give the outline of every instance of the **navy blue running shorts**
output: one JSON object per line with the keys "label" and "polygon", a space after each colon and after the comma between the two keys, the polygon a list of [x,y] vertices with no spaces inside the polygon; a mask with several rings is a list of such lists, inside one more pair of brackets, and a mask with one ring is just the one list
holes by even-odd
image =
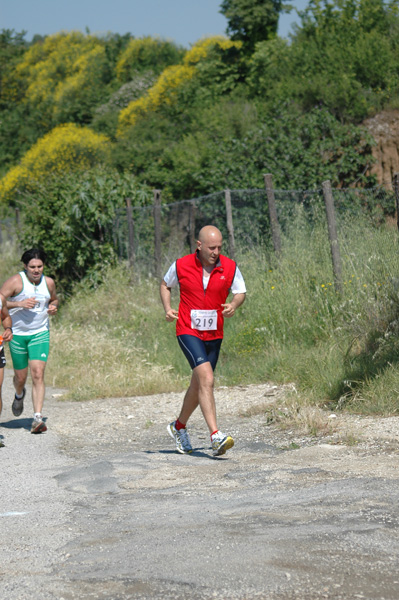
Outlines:
{"label": "navy blue running shorts", "polygon": [[204,341],[195,336],[184,334],[177,337],[178,342],[192,369],[205,362],[210,362],[213,370],[215,370],[219,355],[222,339],[217,339],[208,341]]}

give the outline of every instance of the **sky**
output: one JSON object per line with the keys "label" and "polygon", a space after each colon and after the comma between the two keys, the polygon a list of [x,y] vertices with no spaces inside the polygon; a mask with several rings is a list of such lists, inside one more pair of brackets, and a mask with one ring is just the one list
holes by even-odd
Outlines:
{"label": "sky", "polygon": [[[203,37],[225,33],[227,22],[224,16],[219,13],[221,0],[0,0],[0,29],[13,29],[17,32],[27,31],[26,39],[30,41],[34,34],[48,35],[63,31],[79,30],[83,32],[88,28],[92,34],[103,34],[109,32],[122,34],[130,33],[136,37],[150,35],[172,40],[186,48]],[[286,38],[297,15],[293,10],[291,15],[280,15],[279,35]],[[301,10],[307,6],[309,0],[289,0],[288,3]]]}

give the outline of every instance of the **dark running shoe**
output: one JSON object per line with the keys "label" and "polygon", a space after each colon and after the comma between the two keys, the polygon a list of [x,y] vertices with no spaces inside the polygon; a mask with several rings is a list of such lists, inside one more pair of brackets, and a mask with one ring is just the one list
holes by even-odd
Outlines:
{"label": "dark running shoe", "polygon": [[22,398],[18,399],[15,395],[12,405],[12,411],[14,416],[18,417],[22,414],[24,407],[24,400],[26,392],[26,390],[24,387]]}

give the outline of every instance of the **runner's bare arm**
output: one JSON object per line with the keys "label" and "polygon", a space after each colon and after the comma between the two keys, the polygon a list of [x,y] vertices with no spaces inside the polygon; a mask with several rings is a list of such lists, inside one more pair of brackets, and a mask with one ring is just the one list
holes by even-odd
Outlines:
{"label": "runner's bare arm", "polygon": [[2,302],[1,317],[2,324],[4,329],[2,336],[4,341],[8,342],[12,340],[13,335],[12,330],[12,321],[8,309],[6,305],[6,300],[4,296],[0,293],[0,298]]}
{"label": "runner's bare arm", "polygon": [[17,274],[8,279],[2,286],[0,289],[0,293],[4,296],[6,300],[6,304],[8,309],[13,308],[26,308],[30,309],[34,307],[36,303],[36,301],[34,297],[26,299],[19,301],[10,301],[9,298],[18,294],[22,291],[23,287],[21,276]]}
{"label": "runner's bare arm", "polygon": [[53,279],[49,277],[46,276],[46,281],[50,294],[50,299],[49,304],[48,311],[47,311],[49,315],[53,315],[57,312],[59,304],[59,300],[56,293],[55,283]]}
{"label": "runner's bare arm", "polygon": [[163,280],[160,286],[160,293],[161,299],[165,312],[165,317],[168,322],[172,322],[178,319],[178,311],[171,308],[171,289],[167,286],[165,281]]}
{"label": "runner's bare arm", "polygon": [[224,304],[220,305],[224,308],[222,312],[223,316],[229,318],[233,316],[234,316],[235,312],[243,303],[245,301],[246,295],[245,293],[238,293],[233,296],[232,302]]}

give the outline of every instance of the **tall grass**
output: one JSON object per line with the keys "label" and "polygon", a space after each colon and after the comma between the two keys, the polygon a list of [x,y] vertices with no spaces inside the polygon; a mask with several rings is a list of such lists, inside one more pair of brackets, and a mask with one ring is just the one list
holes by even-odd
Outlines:
{"label": "tall grass", "polygon": [[20,262],[20,258],[23,252],[17,247],[16,243],[10,240],[2,241],[1,248],[0,275],[0,287],[10,277],[16,273],[22,270],[23,266],[24,265]]}
{"label": "tall grass", "polygon": [[[260,248],[255,252],[241,248],[238,261],[248,288],[247,300],[233,319],[226,320],[225,337],[217,370],[218,385],[232,385],[272,381],[279,383],[294,382],[300,398],[308,404],[317,406],[346,407],[359,412],[393,414],[399,412],[398,392],[399,388],[398,295],[395,278],[399,272],[398,235],[396,230],[387,226],[377,227],[364,216],[340,223],[339,230],[344,286],[342,295],[335,291],[326,227],[322,220],[309,225],[300,209],[284,236],[282,256],[279,261],[268,251]],[[189,368],[177,345],[173,324],[166,323],[158,295],[158,282],[134,275],[133,280],[124,266],[105,272],[103,284],[96,290],[79,289],[53,322],[52,335],[52,352],[48,370],[52,383],[70,389],[70,397],[80,399],[92,397],[143,394],[183,389],[189,381]],[[172,302],[177,308],[178,298],[177,291]]]}
{"label": "tall grass", "polygon": [[[252,378],[264,376],[278,382],[293,381],[308,402],[334,407],[350,406],[353,410],[389,414],[397,412],[399,408],[395,386],[387,385],[382,396],[373,392],[377,384],[396,378],[398,350],[397,335],[398,295],[395,278],[399,270],[398,235],[396,230],[386,226],[377,228],[365,217],[340,223],[340,244],[343,268],[344,289],[342,295],[335,292],[327,234],[322,222],[312,227],[299,216],[284,242],[283,256],[277,268],[268,268],[266,256],[263,261],[264,269],[259,274],[259,260],[255,263],[249,255],[243,257],[243,270],[250,282],[249,300],[243,311],[245,323],[234,322],[231,342],[237,355],[241,356]],[[231,359],[227,367],[229,371],[235,367]]]}

